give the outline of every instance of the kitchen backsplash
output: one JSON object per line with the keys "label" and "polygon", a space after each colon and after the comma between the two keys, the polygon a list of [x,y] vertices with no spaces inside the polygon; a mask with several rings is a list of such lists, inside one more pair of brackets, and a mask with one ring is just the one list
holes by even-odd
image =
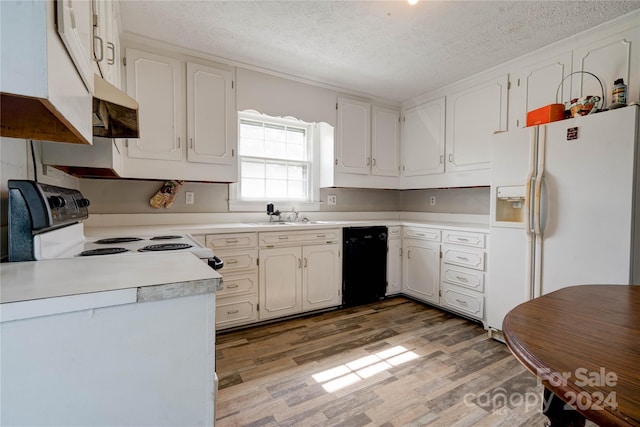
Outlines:
{"label": "kitchen backsplash", "polygon": [[[155,213],[228,213],[228,185],[224,184],[201,183],[187,182],[181,187],[172,207],[168,209],[155,209],[149,206],[149,200],[162,185],[162,181],[120,180],[81,179],[79,188],[85,196],[91,200],[90,214]],[[323,188],[320,192],[321,201],[326,201],[329,194],[336,195],[337,204],[333,207],[322,202],[320,210],[324,212],[378,212],[401,211],[445,213],[489,214],[489,187],[473,188],[399,191],[394,190],[334,188]],[[188,190],[194,192],[194,205],[185,204],[185,194]],[[431,196],[436,196],[436,205],[430,205]]]}

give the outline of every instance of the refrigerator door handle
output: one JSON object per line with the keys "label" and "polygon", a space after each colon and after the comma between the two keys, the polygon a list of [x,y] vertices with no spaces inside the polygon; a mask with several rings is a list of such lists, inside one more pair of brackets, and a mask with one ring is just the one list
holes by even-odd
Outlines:
{"label": "refrigerator door handle", "polygon": [[537,164],[537,174],[535,179],[534,196],[534,212],[533,217],[534,231],[538,236],[542,237],[541,214],[541,201],[542,183],[544,171],[546,136],[546,126],[541,126],[539,130],[538,141]]}
{"label": "refrigerator door handle", "polygon": [[530,132],[529,145],[529,170],[526,181],[525,200],[524,213],[525,211],[525,229],[527,236],[531,237],[533,232],[532,221],[533,207],[531,193],[532,183],[535,179],[536,153],[537,127],[533,127]]}

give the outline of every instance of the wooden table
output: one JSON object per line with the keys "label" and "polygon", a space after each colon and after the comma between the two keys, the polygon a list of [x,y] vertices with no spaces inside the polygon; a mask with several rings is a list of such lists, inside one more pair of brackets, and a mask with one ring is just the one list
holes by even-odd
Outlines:
{"label": "wooden table", "polygon": [[[503,322],[503,333],[508,347],[519,361],[540,379],[545,388],[543,411],[553,425],[572,426],[584,425],[585,417],[602,426],[640,426],[640,286],[608,285],[582,285],[562,289],[527,302],[518,306],[508,313]],[[564,402],[569,404],[576,410],[563,410]]]}

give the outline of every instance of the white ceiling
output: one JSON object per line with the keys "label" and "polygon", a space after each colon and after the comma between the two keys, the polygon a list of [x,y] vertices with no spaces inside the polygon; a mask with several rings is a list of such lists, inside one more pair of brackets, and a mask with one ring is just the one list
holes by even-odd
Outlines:
{"label": "white ceiling", "polygon": [[421,0],[415,7],[402,0],[392,1],[247,1],[121,0],[120,6],[123,30],[232,61],[307,79],[395,101],[403,101],[464,78],[562,39],[639,8],[640,1],[436,1]]}

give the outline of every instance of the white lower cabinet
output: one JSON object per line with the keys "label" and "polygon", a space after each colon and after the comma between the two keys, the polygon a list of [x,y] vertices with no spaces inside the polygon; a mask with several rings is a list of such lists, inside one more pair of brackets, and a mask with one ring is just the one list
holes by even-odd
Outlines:
{"label": "white lower cabinet", "polygon": [[484,305],[486,242],[486,235],[482,233],[462,232],[446,230],[443,234],[441,273],[441,281],[440,290],[441,294],[440,303],[443,307],[475,319],[484,320]]}
{"label": "white lower cabinet", "polygon": [[[340,246],[337,240],[328,240],[328,236],[339,236],[338,230],[320,230],[316,232],[270,232],[260,233],[259,242],[272,242],[259,250],[259,298],[260,304],[259,319],[263,320],[292,315],[307,311],[336,306],[342,303],[341,286]],[[295,242],[306,242],[305,246]]]}
{"label": "white lower cabinet", "polygon": [[314,246],[306,246],[302,248],[303,254],[302,309],[305,311],[341,305],[341,293],[339,287],[341,281],[341,270],[339,262],[339,245],[335,243],[331,244]]}
{"label": "white lower cabinet", "polygon": [[259,269],[259,296],[261,309],[260,314],[261,320],[290,315],[302,311],[302,263],[300,246],[291,248],[283,248],[263,249],[259,251],[260,264]]}
{"label": "white lower cabinet", "polygon": [[388,228],[387,261],[387,281],[386,296],[393,295],[400,293],[402,290],[402,249],[401,226],[392,226]]}
{"label": "white lower cabinet", "polygon": [[[426,229],[424,233],[421,229],[407,228],[404,233],[404,238],[402,242],[403,251],[402,278],[402,292],[408,295],[429,303],[439,304],[440,248],[440,230]],[[411,237],[420,234],[424,234],[425,238],[415,237]]]}
{"label": "white lower cabinet", "polygon": [[216,326],[217,330],[254,323],[258,320],[258,275],[257,262],[258,258],[257,239],[257,233],[231,233],[204,236],[206,246],[214,250],[214,253],[224,261],[224,267],[219,271],[223,276],[223,289],[216,292]]}

